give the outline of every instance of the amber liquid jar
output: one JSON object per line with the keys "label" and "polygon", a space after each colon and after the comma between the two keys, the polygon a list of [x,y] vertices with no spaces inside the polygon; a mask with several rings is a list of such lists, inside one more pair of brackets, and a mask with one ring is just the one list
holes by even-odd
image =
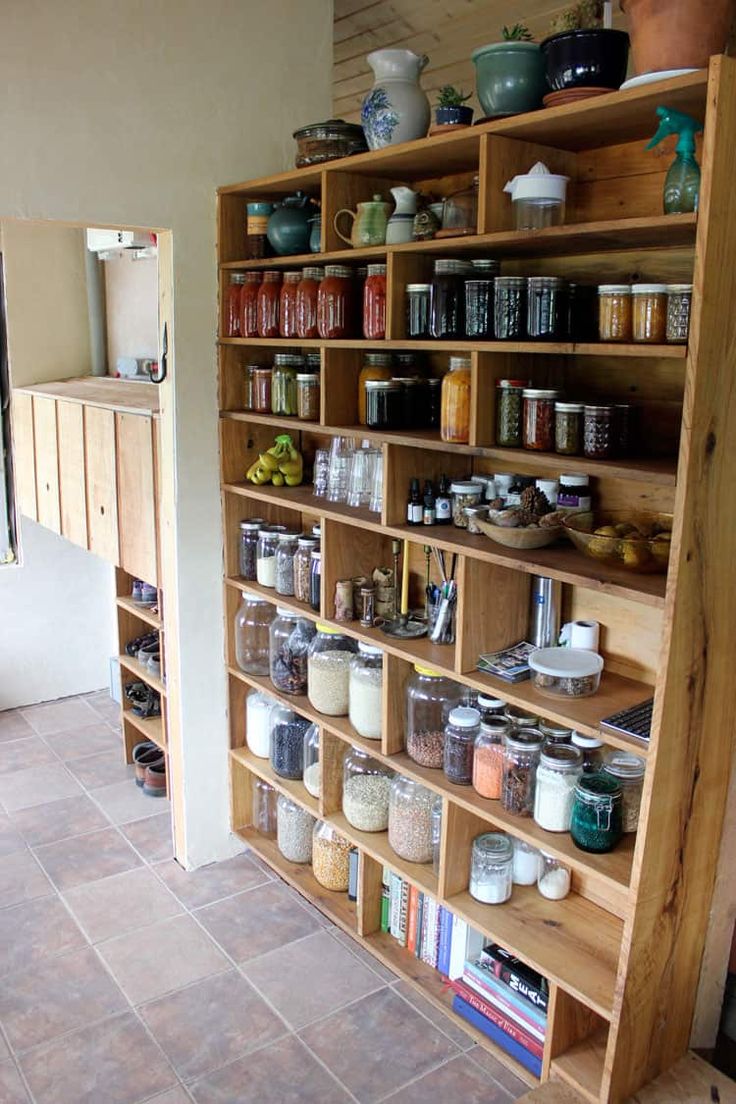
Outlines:
{"label": "amber liquid jar", "polygon": [[258,413],[271,413],[272,389],[272,367],[267,367],[255,366],[253,369],[253,410]]}
{"label": "amber liquid jar", "polygon": [[258,337],[258,317],[257,306],[258,294],[262,280],[262,272],[247,272],[245,276],[245,282],[241,292],[240,311],[240,337]]}
{"label": "amber liquid jar", "polygon": [[324,339],[336,339],[350,336],[352,303],[352,270],[346,266],[335,265],[325,267],[325,276],[320,284],[318,294],[317,318],[318,336]]}
{"label": "amber liquid jar", "polygon": [[443,441],[457,443],[467,443],[469,439],[470,407],[471,399],[471,380],[470,359],[465,357],[450,357],[450,370],[443,377],[441,399],[441,437]]}
{"label": "amber liquid jar", "polygon": [[524,448],[537,451],[555,451],[555,401],[560,393],[556,390],[536,389],[525,389],[523,393],[523,431],[522,444]]}
{"label": "amber liquid jar", "polygon": [[297,317],[297,298],[298,286],[301,281],[301,271],[291,271],[284,274],[279,301],[279,335],[286,338],[294,338],[298,336]]}
{"label": "amber liquid jar", "polygon": [[240,315],[242,291],[245,280],[244,274],[235,273],[231,274],[225,302],[225,337],[241,337]]}
{"label": "amber liquid jar", "polygon": [[631,289],[629,285],[599,285],[598,292],[599,338],[604,342],[630,342],[632,338],[632,302]]}
{"label": "amber liquid jar", "polygon": [[312,267],[307,267],[302,272],[300,281],[297,287],[296,304],[296,330],[298,338],[315,338],[319,337],[317,323],[317,308],[319,287],[324,274],[322,268]]}
{"label": "amber liquid jar", "polygon": [[653,284],[634,284],[632,288],[632,337],[634,342],[649,343],[663,343],[666,339],[667,307],[667,285]]}
{"label": "amber liquid jar", "polygon": [[281,277],[281,273],[277,271],[265,271],[263,275],[263,281],[258,289],[257,303],[258,337],[279,337],[279,308]]}
{"label": "amber liquid jar", "polygon": [[363,314],[362,325],[364,338],[372,340],[382,340],[386,333],[386,264],[381,264],[369,265],[363,291]]}

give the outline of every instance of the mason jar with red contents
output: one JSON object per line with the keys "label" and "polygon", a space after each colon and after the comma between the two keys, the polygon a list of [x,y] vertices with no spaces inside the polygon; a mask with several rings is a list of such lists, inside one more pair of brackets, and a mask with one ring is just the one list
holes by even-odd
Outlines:
{"label": "mason jar with red contents", "polygon": [[317,322],[319,336],[324,339],[336,339],[351,336],[351,314],[353,303],[352,272],[348,266],[334,265],[325,267],[325,277],[320,284],[318,294]]}
{"label": "mason jar with red contents", "polygon": [[258,337],[258,325],[257,298],[262,279],[262,273],[258,271],[245,273],[240,300],[240,337]]}
{"label": "mason jar with red contents", "polygon": [[257,305],[258,337],[279,337],[279,308],[281,273],[277,271],[265,271],[263,275],[263,279],[257,294]]}
{"label": "mason jar with red contents", "polygon": [[297,289],[301,279],[301,271],[289,271],[284,274],[280,295],[279,308],[279,332],[282,337],[291,338],[298,336],[297,323]]}
{"label": "mason jar with red contents", "polygon": [[386,264],[374,264],[368,266],[363,295],[363,334],[366,339],[384,339],[386,332]]}
{"label": "mason jar with red contents", "polygon": [[230,277],[225,300],[225,337],[241,337],[240,315],[241,299],[245,276],[239,273],[232,273]]}
{"label": "mason jar with red contents", "polygon": [[301,279],[297,287],[296,306],[296,314],[297,336],[301,338],[318,338],[317,315],[318,291],[324,275],[324,269],[316,267],[306,267],[301,274]]}

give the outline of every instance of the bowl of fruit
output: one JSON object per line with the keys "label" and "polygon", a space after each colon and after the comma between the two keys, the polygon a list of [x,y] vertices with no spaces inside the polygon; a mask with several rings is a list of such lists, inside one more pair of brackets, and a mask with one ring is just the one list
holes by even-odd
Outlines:
{"label": "bowl of fruit", "polygon": [[596,561],[640,573],[665,573],[668,567],[673,519],[672,514],[631,510],[618,510],[593,514],[589,512],[570,514],[563,520],[563,527],[566,534],[580,551]]}

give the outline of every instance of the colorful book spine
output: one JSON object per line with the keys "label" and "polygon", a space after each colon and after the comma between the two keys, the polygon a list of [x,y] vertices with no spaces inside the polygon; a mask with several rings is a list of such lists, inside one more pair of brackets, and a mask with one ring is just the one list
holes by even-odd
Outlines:
{"label": "colorful book spine", "polygon": [[416,943],[414,953],[416,958],[420,958],[421,954],[422,940],[424,932],[424,917],[426,901],[427,899],[425,894],[420,892],[418,895],[417,910],[417,930]]}
{"label": "colorful book spine", "polygon": [[534,1007],[546,1013],[548,1008],[548,988],[546,980],[543,976],[497,944],[492,944],[484,948],[479,960],[481,965],[485,966],[493,972],[495,976],[518,995]]}
{"label": "colorful book spine", "polygon": [[388,933],[390,929],[390,871],[384,866],[382,874],[381,899],[381,922],[380,926],[382,932]]}
{"label": "colorful book spine", "polygon": [[408,901],[407,924],[407,938],[406,945],[409,952],[414,953],[416,948],[418,891],[416,887],[412,885],[409,889]]}
{"label": "colorful book spine", "polygon": [[452,1008],[455,1012],[482,1032],[536,1077],[541,1077],[542,1062],[498,1027],[493,1022],[482,1015],[458,995],[453,998]]}
{"label": "colorful book spine", "polygon": [[393,937],[398,940],[399,936],[400,926],[401,880],[398,875],[391,873],[390,878],[390,925],[389,930]]}
{"label": "colorful book spine", "polygon": [[489,1019],[513,1039],[528,1050],[532,1054],[541,1059],[543,1054],[543,1043],[524,1030],[516,1022],[505,1016],[502,1012],[479,996],[476,992],[460,981],[452,984],[453,990],[464,1000],[475,1008],[480,1014]]}
{"label": "colorful book spine", "polygon": [[525,1016],[518,1008],[480,982],[473,974],[466,970],[462,977],[463,982],[479,995],[483,1000],[497,1008],[502,1014],[516,1023],[525,1031],[543,1043],[545,1033],[545,1029]]}
{"label": "colorful book spine", "polygon": [[398,940],[400,945],[405,947],[407,940],[407,922],[408,908],[409,886],[408,882],[402,881],[400,891],[399,920],[399,927]]}
{"label": "colorful book spine", "polygon": [[517,995],[496,978],[491,972],[473,962],[466,962],[466,966],[463,976],[464,981],[472,980],[474,989],[480,988],[491,997],[513,1009],[516,1014],[516,1019],[520,1017],[534,1026],[543,1033],[546,1027],[546,1015]]}
{"label": "colorful book spine", "polygon": [[450,951],[452,931],[452,914],[444,906],[440,906],[440,933],[439,952],[437,968],[439,972],[445,976],[448,976],[450,961]]}
{"label": "colorful book spine", "polygon": [[452,919],[452,928],[450,944],[450,956],[448,972],[448,977],[452,980],[462,977],[465,965],[468,930],[467,922],[453,914]]}

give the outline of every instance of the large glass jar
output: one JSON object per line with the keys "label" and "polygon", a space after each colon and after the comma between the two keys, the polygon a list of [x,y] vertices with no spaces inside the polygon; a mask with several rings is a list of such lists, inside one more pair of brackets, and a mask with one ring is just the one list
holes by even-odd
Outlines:
{"label": "large glass jar", "polygon": [[564,455],[580,455],[583,447],[583,403],[565,402],[555,401],[555,452]]}
{"label": "large glass jar", "polygon": [[303,776],[303,760],[304,736],[311,722],[283,704],[277,703],[271,711],[270,752],[270,762],[275,773],[282,777],[293,780],[301,780]]}
{"label": "large glass jar", "polygon": [[274,698],[262,691],[250,691],[246,699],[246,743],[249,750],[259,758],[268,759],[270,754],[270,712],[277,703]]}
{"label": "large glass jar", "polygon": [[391,780],[393,772],[386,766],[359,749],[353,747],[344,758],[343,773],[343,813],[350,824],[358,830],[371,832],[384,831],[388,826]]}
{"label": "large glass jar", "polygon": [[667,286],[662,284],[641,284],[632,285],[632,340],[637,343],[663,343],[666,339],[667,309]]}
{"label": "large glass jar", "polygon": [[280,691],[287,694],[305,694],[307,689],[307,653],[315,632],[312,623],[281,607],[277,607],[277,615],[270,625],[270,677],[275,687]]}
{"label": "large glass jar", "polygon": [[319,285],[324,275],[323,269],[316,267],[308,267],[302,270],[301,278],[297,287],[296,302],[296,333],[299,338],[315,338],[319,336],[317,322],[317,309]]}
{"label": "large glass jar", "polygon": [[442,379],[441,437],[443,441],[455,443],[468,443],[469,439],[471,396],[471,378],[470,357],[452,356],[450,360],[449,370]]}
{"label": "large glass jar", "polygon": [[536,776],[534,810],[534,819],[541,828],[551,832],[564,832],[569,831],[574,792],[578,780],[582,774],[582,753],[571,745],[546,743],[542,750]]}
{"label": "large glass jar", "polygon": [[389,354],[373,353],[367,353],[364,357],[363,364],[358,379],[358,420],[361,425],[366,425],[366,397],[365,386],[366,382],[378,380],[387,381],[391,379],[391,367],[392,359]]}
{"label": "large glass jar", "polygon": [[599,339],[604,342],[630,342],[632,337],[632,305],[631,286],[627,284],[609,284],[598,286],[598,295]]}
{"label": "large glass jar", "polygon": [[346,715],[349,709],[349,682],[350,662],[357,649],[357,643],[352,639],[344,635],[337,629],[322,623],[317,623],[317,633],[310,645],[308,656],[308,696],[311,703],[316,710],[322,713],[335,716]]}
{"label": "large glass jar", "polygon": [[469,186],[450,194],[443,202],[442,223],[442,229],[460,235],[477,234],[477,216],[478,206],[479,176],[475,175]]}
{"label": "large glass jar", "polygon": [[245,281],[241,292],[240,307],[240,336],[244,338],[258,337],[258,295],[262,280],[262,272],[247,272],[245,276]]}
{"label": "large glass jar", "polygon": [[319,373],[296,373],[296,411],[298,418],[302,420],[320,422],[320,378]]}
{"label": "large glass jar", "polygon": [[319,726],[315,723],[311,723],[304,733],[303,760],[303,784],[312,797],[319,798],[321,789],[320,778],[320,733]]}
{"label": "large glass jar", "polygon": [[472,784],[475,789],[482,797],[497,800],[501,797],[504,752],[503,741],[509,730],[509,726],[503,717],[493,716],[482,722],[475,743]]}
{"label": "large glass jar", "polygon": [[400,382],[393,380],[371,380],[364,383],[365,399],[365,411],[366,425],[370,428],[379,430],[392,429],[398,429],[401,425],[402,403],[402,388]]}
{"label": "large glass jar", "polygon": [[520,276],[497,276],[494,281],[494,331],[496,340],[506,340],[523,341],[526,335],[526,279]]}
{"label": "large glass jar", "polygon": [[333,827],[324,821],[318,821],[313,828],[312,855],[312,866],[314,877],[320,885],[329,890],[337,892],[347,892],[349,881],[349,856],[352,845],[336,832]]}
{"label": "large glass jar", "polygon": [[318,548],[311,551],[310,560],[310,605],[314,612],[319,612],[321,607],[321,550]]}
{"label": "large glass jar", "polygon": [[273,371],[270,366],[254,365],[253,370],[253,411],[260,413],[272,413],[272,377]]}
{"label": "large glass jar", "polygon": [[254,581],[256,580],[256,568],[258,533],[265,523],[263,519],[255,518],[241,520],[239,527],[240,531],[239,550],[239,573],[243,578]]}
{"label": "large glass jar", "polygon": [[523,423],[522,446],[527,449],[539,451],[555,451],[555,403],[559,395],[557,390],[528,388],[523,391]]}
{"label": "large glass jar", "polygon": [[[538,727],[544,738],[545,746],[549,744],[562,744],[571,745],[572,730],[555,722],[547,720],[540,719]],[[582,768],[582,758],[581,760],[581,770]]]}
{"label": "large glass jar", "polygon": [[599,772],[603,763],[603,743],[600,739],[584,735],[573,731],[571,737],[571,743],[580,750],[583,756],[582,770],[584,774],[591,774]]}
{"label": "large glass jar", "polygon": [[235,616],[234,629],[236,660],[239,667],[245,672],[252,675],[265,676],[269,674],[269,628],[275,614],[274,608],[269,601],[254,594],[243,592],[241,604]]}
{"label": "large glass jar", "polygon": [[439,259],[434,261],[434,271],[432,280],[430,329],[432,337],[444,339],[462,339],[464,335],[464,277],[471,272],[471,267],[467,262],[450,259]]}
{"label": "large glass jar", "polygon": [[411,759],[421,766],[439,769],[443,766],[445,731],[450,712],[456,706],[461,704],[463,687],[428,667],[416,665],[405,686],[406,717],[405,730],[406,750]]}
{"label": "large glass jar", "polygon": [[386,333],[386,264],[368,264],[367,269],[367,278],[364,285],[363,294],[363,318],[362,322],[363,336],[370,340],[382,340]]}
{"label": "large glass jar", "polygon": [[285,532],[285,526],[281,525],[266,526],[259,530],[256,559],[257,582],[263,586],[275,588],[276,578],[276,554],[278,546],[280,533]]}
{"label": "large glass jar", "polygon": [[527,332],[529,338],[563,341],[567,336],[566,329],[565,282],[562,278],[550,276],[534,276],[527,279]]}
{"label": "large glass jar", "polygon": [[303,365],[303,359],[300,355],[284,353],[276,353],[274,357],[274,364],[272,376],[271,399],[271,413],[278,415],[295,416],[297,412],[296,391],[296,374]]}
{"label": "large glass jar", "polygon": [[452,496],[452,518],[454,526],[468,529],[468,516],[465,511],[469,508],[479,506],[483,500],[484,486],[472,481],[460,481],[451,483],[450,488]]}
{"label": "large glass jar", "polygon": [[293,565],[294,585],[294,596],[299,602],[310,603],[310,574],[311,552],[319,546],[316,537],[298,537],[296,551],[294,555]]}
{"label": "large glass jar", "polygon": [[635,832],[638,826],[646,762],[637,755],[617,750],[611,750],[605,757],[602,770],[604,774],[614,779],[622,790],[622,827],[624,833]]}
{"label": "large glass jar", "polygon": [[465,331],[468,338],[490,340],[493,336],[493,295],[494,281],[493,277],[481,277],[476,271],[471,278],[465,280]]}
{"label": "large glass jar", "polygon": [[297,314],[297,296],[298,286],[301,281],[301,271],[289,271],[284,273],[279,302],[279,332],[281,337],[288,338],[298,337]]}
{"label": "large glass jar", "polygon": [[268,837],[275,837],[277,829],[277,791],[271,786],[260,778],[253,776],[252,783],[252,820],[254,828],[262,835]]}
{"label": "large glass jar", "polygon": [[248,364],[244,368],[243,408],[247,411],[253,411],[255,408],[255,371],[256,365]]}
{"label": "large glass jar", "polygon": [[584,851],[592,853],[607,853],[615,847],[622,835],[622,802],[621,787],[616,779],[601,772],[581,776],[575,788],[571,815],[570,830],[571,837],[576,846]]}
{"label": "large glass jar", "polygon": [[277,593],[286,596],[294,595],[294,559],[297,547],[298,535],[291,533],[280,533],[276,553],[275,578],[275,588]]}
{"label": "large glass jar", "polygon": [[666,342],[671,343],[686,343],[688,339],[692,292],[692,284],[667,285],[667,301]]}
{"label": "large glass jar", "polygon": [[277,801],[277,845],[280,852],[288,861],[303,864],[310,863],[312,858],[312,835],[316,818],[281,793]]}
{"label": "large glass jar", "polygon": [[465,706],[458,706],[451,710],[445,730],[445,740],[443,758],[443,771],[448,781],[458,785],[471,785],[473,778],[473,765],[475,741],[480,731],[480,714],[477,709]]}
{"label": "large glass jar", "polygon": [[501,904],[511,897],[513,881],[513,847],[510,838],[500,833],[488,832],[476,837],[473,842],[469,883],[469,894],[478,901],[489,904]]}
{"label": "large glass jar", "polygon": [[427,339],[430,335],[430,317],[431,285],[424,283],[414,283],[406,285],[406,327],[407,337],[413,339]]}
{"label": "large glass jar", "polygon": [[350,660],[349,691],[349,720],[355,730],[364,738],[380,740],[382,730],[382,706],[383,654],[381,648],[360,642],[358,646],[358,653]]}
{"label": "large glass jar", "polygon": [[428,416],[428,391],[425,379],[416,376],[412,377],[394,377],[394,382],[398,382],[401,388],[401,412],[398,426],[403,429],[412,430],[427,428]]}
{"label": "large glass jar", "polygon": [[352,273],[350,267],[338,265],[328,265],[325,269],[325,277],[320,283],[318,291],[317,322],[319,336],[324,339],[337,339],[351,336],[352,310]]}
{"label": "large glass jar", "polygon": [[257,295],[257,309],[258,337],[279,337],[279,305],[281,282],[281,273],[277,271],[265,271]]}
{"label": "large glass jar", "polygon": [[225,300],[225,337],[241,337],[240,322],[241,298],[242,290],[245,280],[244,274],[232,273],[230,277]]}
{"label": "large glass jar", "polygon": [[506,705],[503,715],[511,727],[511,732],[520,731],[537,728],[539,723],[539,717],[516,706]]}
{"label": "large glass jar", "polygon": [[586,459],[603,460],[612,458],[615,454],[614,423],[614,409],[612,405],[590,405],[586,404],[584,408],[583,450]]}
{"label": "large glass jar", "polygon": [[522,425],[523,393],[525,389],[529,388],[529,381],[518,379],[499,379],[496,384],[496,445],[504,447],[513,447],[520,448],[522,444]]}
{"label": "large glass jar", "polygon": [[501,800],[504,810],[518,816],[531,817],[534,809],[535,784],[537,771],[543,739],[538,730],[528,729],[505,736],[504,741],[504,758]]}
{"label": "large glass jar", "polygon": [[402,775],[397,774],[391,782],[388,824],[388,841],[394,852],[402,858],[410,862],[431,863],[433,856],[432,833],[432,810],[435,794],[419,783]]}

